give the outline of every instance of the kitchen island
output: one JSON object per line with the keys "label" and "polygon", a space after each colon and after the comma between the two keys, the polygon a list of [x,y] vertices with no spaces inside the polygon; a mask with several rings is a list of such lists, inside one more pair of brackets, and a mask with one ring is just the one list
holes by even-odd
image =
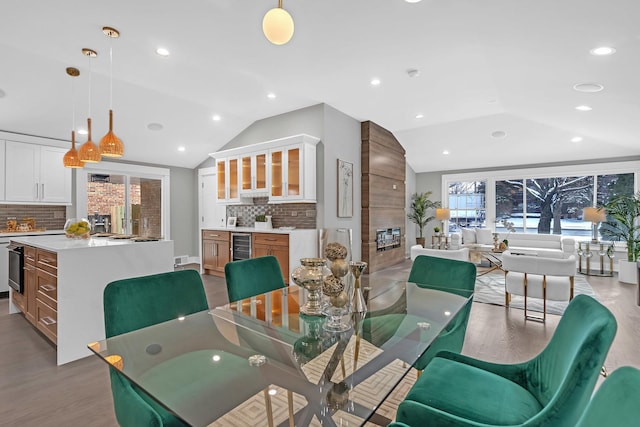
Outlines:
{"label": "kitchen island", "polygon": [[95,237],[88,239],[69,239],[64,236],[44,236],[12,237],[10,241],[25,246],[25,290],[23,295],[10,291],[9,313],[24,312],[26,318],[51,341],[57,345],[57,364],[61,365],[91,355],[86,344],[105,338],[103,314],[103,291],[107,284],[115,280],[170,271],[174,270],[173,241],[168,240],[136,242],[127,239],[118,239]]}

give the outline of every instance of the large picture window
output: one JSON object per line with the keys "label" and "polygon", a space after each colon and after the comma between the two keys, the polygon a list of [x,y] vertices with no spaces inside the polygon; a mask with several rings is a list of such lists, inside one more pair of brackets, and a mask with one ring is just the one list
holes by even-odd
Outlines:
{"label": "large picture window", "polygon": [[512,223],[517,232],[548,234],[559,234],[589,238],[592,234],[592,224],[582,219],[584,208],[603,204],[618,194],[633,195],[638,189],[638,173],[640,162],[623,162],[617,163],[486,172],[455,175],[443,175],[443,191],[448,191],[448,201],[451,211],[450,232],[456,231],[462,227],[489,227],[500,233],[506,231],[506,222]]}
{"label": "large picture window", "polygon": [[449,231],[453,232],[466,227],[477,227],[481,228],[486,227],[486,198],[485,194],[486,186],[486,181],[461,181],[448,184],[448,205],[450,212]]}

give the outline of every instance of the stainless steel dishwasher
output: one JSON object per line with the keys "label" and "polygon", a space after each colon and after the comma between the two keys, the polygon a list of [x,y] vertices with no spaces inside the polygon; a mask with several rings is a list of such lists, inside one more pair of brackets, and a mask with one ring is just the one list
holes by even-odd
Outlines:
{"label": "stainless steel dishwasher", "polygon": [[231,259],[233,261],[242,260],[251,258],[251,233],[231,233],[231,250],[232,248]]}

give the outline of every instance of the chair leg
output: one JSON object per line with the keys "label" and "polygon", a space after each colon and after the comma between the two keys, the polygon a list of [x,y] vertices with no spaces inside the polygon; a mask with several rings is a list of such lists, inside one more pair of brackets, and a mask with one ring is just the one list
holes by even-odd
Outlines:
{"label": "chair leg", "polygon": [[528,316],[527,315],[527,296],[528,292],[527,285],[527,273],[524,273],[523,285],[524,291],[524,312],[525,320]]}
{"label": "chair leg", "polygon": [[569,277],[570,281],[570,301],[573,299],[574,295],[574,276],[571,276]]}
{"label": "chair leg", "polygon": [[274,427],[273,412],[271,401],[271,398],[269,394],[269,390],[270,389],[266,388],[263,390],[265,401],[265,405],[267,416],[268,427]]}
{"label": "chair leg", "polygon": [[289,427],[295,427],[294,420],[293,399],[293,392],[289,390],[287,390],[288,407],[289,417]]}
{"label": "chair leg", "polygon": [[546,279],[546,275],[543,275],[543,280],[542,284],[543,290],[543,323],[546,322]]}

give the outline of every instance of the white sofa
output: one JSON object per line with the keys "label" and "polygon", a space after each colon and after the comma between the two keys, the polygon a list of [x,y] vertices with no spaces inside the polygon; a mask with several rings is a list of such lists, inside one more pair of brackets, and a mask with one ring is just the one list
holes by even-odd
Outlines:
{"label": "white sofa", "polygon": [[[508,306],[511,299],[511,294],[524,296],[524,310],[525,318],[533,318],[537,320],[546,320],[546,300],[569,301],[574,297],[574,276],[576,272],[576,255],[566,255],[562,253],[554,253],[548,252],[543,255],[525,254],[511,249],[502,253],[502,267],[505,272],[505,305]],[[542,319],[527,315],[527,298],[538,298],[543,300],[543,315]]]}
{"label": "white sofa", "polygon": [[[575,253],[576,249],[576,243],[574,238],[551,234],[519,233],[498,233],[498,241],[501,242],[505,239],[509,241],[508,249],[512,251],[518,251],[530,253],[543,256],[548,254],[551,256],[564,254],[567,256]],[[467,247],[473,252],[478,252],[489,251],[494,247],[493,236],[493,232],[489,229],[472,228],[462,229],[462,247]]]}
{"label": "white sofa", "polygon": [[422,255],[444,258],[466,261],[470,260],[469,259],[469,249],[465,248],[449,250],[442,250],[436,249],[424,248],[420,245],[415,245],[410,248],[411,258],[412,262],[417,256]]}

